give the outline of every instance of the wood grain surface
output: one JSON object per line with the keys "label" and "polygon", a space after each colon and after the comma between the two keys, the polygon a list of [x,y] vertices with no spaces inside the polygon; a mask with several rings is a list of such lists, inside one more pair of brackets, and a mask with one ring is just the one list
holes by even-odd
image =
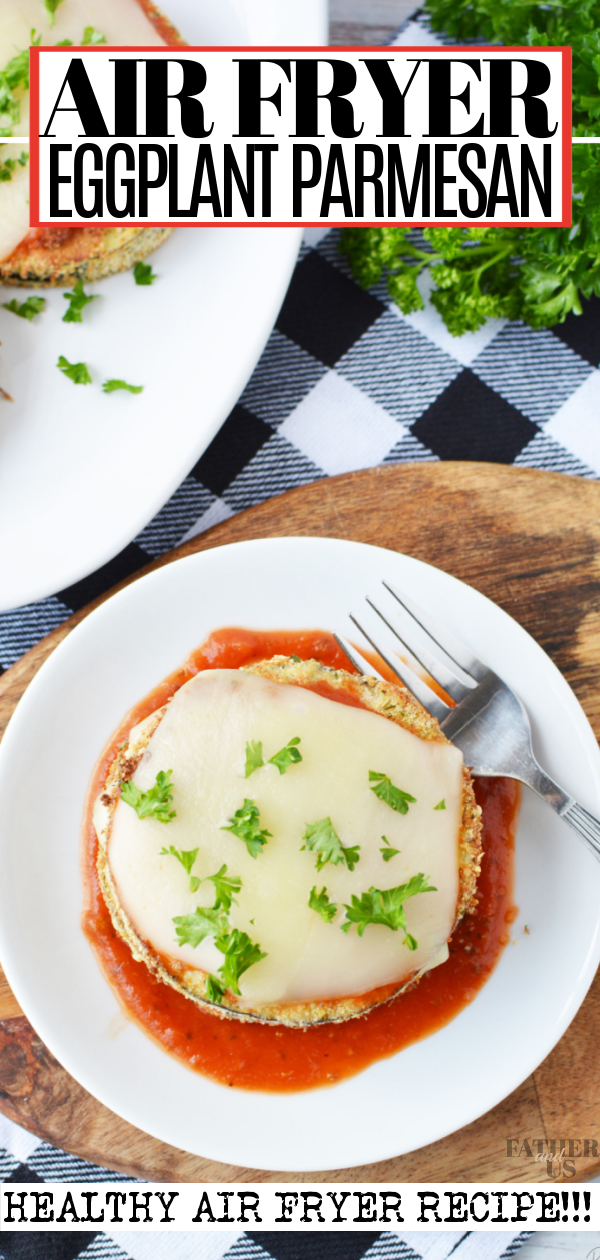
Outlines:
{"label": "wood grain surface", "polygon": [[[600,736],[600,485],[575,478],[501,466],[470,463],[425,463],[373,469],[326,480],[272,499],[213,528],[148,567],[145,572],[197,551],[246,539],[282,535],[308,535],[351,539],[405,552],[445,570],[476,587],[517,619],[549,653],[578,695],[596,734]],[[0,1108],[13,1119],[49,1141],[94,1162],[147,1179],[170,1181],[467,1181],[546,1181],[551,1170],[528,1154],[524,1139],[572,1143],[577,1180],[600,1172],[600,973],[576,1018],[556,1048],[515,1093],[472,1125],[415,1153],[364,1168],[290,1174],[236,1168],[200,1159],[150,1138],[118,1118],[91,1097],[56,1063],[20,1012],[5,981],[0,990]],[[0,737],[23,690],[52,650],[106,595],[53,632],[0,678]],[[517,1139],[522,1156],[507,1156],[508,1139]]]}

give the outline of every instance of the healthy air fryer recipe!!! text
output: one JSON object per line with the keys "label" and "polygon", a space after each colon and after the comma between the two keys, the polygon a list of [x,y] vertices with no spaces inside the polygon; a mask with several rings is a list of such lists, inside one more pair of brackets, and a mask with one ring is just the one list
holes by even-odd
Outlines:
{"label": "healthy air fryer recipe!!! text", "polygon": [[180,668],[128,713],[100,758],[90,786],[83,831],[84,931],[125,1012],[177,1059],[215,1081],[237,1088],[294,1091],[335,1083],[441,1028],[476,996],[505,947],[516,911],[512,903],[512,863],[520,789],[511,779],[472,780],[459,751],[445,739],[437,723],[402,685],[358,676],[330,635],[320,631],[250,631],[233,628],[214,631]]}

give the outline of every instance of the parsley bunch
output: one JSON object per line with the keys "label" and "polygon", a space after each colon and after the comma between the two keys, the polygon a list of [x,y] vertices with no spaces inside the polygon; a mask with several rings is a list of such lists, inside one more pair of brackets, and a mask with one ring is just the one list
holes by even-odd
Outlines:
{"label": "parsley bunch", "polygon": [[[489,317],[520,318],[536,328],[563,322],[570,313],[582,313],[582,299],[600,295],[600,144],[578,144],[573,147],[573,228],[424,227],[424,245],[416,242],[409,228],[344,229],[341,244],[357,280],[365,287],[375,284],[385,274],[390,294],[405,315],[425,306],[416,282],[423,269],[430,268],[436,287],[430,298],[452,335],[477,330]],[[527,0],[425,0],[432,27],[452,37],[461,45],[479,39],[499,45],[571,45],[573,50],[573,123],[576,136],[597,135],[600,130],[600,0],[547,0],[543,3],[531,3]]]}

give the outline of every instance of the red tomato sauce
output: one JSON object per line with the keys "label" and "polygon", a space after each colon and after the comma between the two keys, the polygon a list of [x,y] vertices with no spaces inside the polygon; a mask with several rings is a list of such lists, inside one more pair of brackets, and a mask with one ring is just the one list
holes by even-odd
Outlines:
{"label": "red tomato sauce", "polygon": [[[143,963],[135,962],[125,941],[116,933],[100,891],[96,869],[97,839],[92,822],[92,808],[119,745],[135,724],[163,704],[201,669],[238,667],[279,654],[318,660],[333,667],[349,669],[348,663],[332,637],[319,631],[279,632],[254,632],[241,629],[223,629],[212,634],[179,668],[127,714],[97,763],[90,786],[84,819],[82,859],[85,893],[83,928],[103,971],[129,1017],[186,1066],[226,1086],[288,1093],[335,1083],[429,1035],[446,1024],[474,999],[494,968],[510,937],[510,925],[518,913],[512,902],[514,841],[520,797],[519,785],[506,778],[475,779],[476,797],[483,810],[483,861],[478,886],[479,902],[475,913],[464,917],[449,942],[450,958],[402,994],[365,1014],[343,1023],[296,1029],[229,1020],[201,1010],[194,1002],[152,976]],[[329,697],[344,703],[353,702],[332,690]],[[384,999],[386,989],[377,992]]]}

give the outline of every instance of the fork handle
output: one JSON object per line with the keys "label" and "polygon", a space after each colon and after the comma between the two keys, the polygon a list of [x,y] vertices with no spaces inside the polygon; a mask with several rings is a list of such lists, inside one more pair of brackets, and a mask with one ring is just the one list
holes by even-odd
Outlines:
{"label": "fork handle", "polygon": [[528,767],[528,772],[522,778],[533,790],[550,804],[555,810],[580,836],[596,857],[600,860],[600,821],[585,809],[572,797],[566,794],[541,768],[535,760],[533,767]]}

